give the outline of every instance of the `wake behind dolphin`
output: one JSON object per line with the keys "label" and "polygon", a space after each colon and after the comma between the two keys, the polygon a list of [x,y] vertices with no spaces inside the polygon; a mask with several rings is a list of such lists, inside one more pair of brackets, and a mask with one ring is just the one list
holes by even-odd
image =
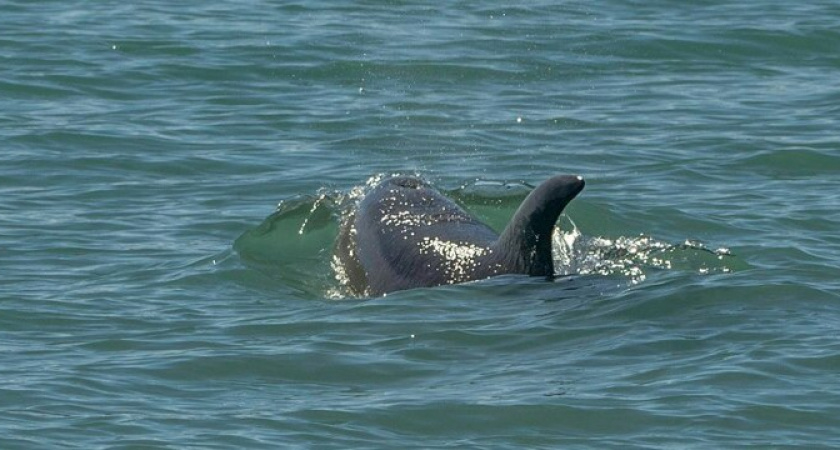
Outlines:
{"label": "wake behind dolphin", "polygon": [[355,211],[341,225],[336,251],[350,290],[357,295],[381,295],[393,291],[473,281],[504,274],[522,274],[551,277],[554,273],[552,250],[552,232],[559,216],[568,203],[581,192],[585,184],[583,177],[562,175],[553,177],[541,184],[524,200],[503,232],[499,235],[419,178],[403,176],[386,179],[371,190],[362,200]]}

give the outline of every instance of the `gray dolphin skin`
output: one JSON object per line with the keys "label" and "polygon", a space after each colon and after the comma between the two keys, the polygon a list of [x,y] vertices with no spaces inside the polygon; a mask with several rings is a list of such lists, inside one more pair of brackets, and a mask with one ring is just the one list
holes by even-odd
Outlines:
{"label": "gray dolphin skin", "polygon": [[520,206],[504,231],[499,235],[429,185],[422,178],[402,176],[385,179],[371,190],[360,202],[355,212],[342,223],[336,247],[336,254],[348,288],[354,295],[377,296],[390,292],[421,287],[429,287],[483,279],[502,274],[522,274],[553,277],[552,233],[559,216],[568,203],[583,190],[585,183],[581,176],[559,175],[545,181],[529,194]]}

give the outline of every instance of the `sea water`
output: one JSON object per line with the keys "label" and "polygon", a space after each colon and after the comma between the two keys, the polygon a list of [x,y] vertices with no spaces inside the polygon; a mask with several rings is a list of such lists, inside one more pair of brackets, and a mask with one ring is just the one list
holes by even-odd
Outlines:
{"label": "sea water", "polygon": [[[148,2],[6,1],[0,8],[0,448],[696,448],[840,446],[840,51],[840,8],[834,1],[788,2],[534,2],[515,7],[487,1],[426,4],[409,1],[226,2]],[[560,221],[554,244],[560,275],[554,281],[511,275],[478,282],[364,298],[348,296],[330,260],[338,222],[373,178],[395,173],[419,174],[497,230],[502,227],[532,186],[555,174],[580,174],[588,184]]]}

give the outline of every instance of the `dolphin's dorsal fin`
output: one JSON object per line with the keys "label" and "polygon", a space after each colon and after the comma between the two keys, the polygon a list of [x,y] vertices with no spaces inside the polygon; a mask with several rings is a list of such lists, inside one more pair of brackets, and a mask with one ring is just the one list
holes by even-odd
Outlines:
{"label": "dolphin's dorsal fin", "polygon": [[554,272],[552,252],[552,233],[559,216],[570,201],[581,192],[585,184],[584,179],[579,176],[561,175],[553,177],[539,185],[522,203],[494,246],[494,250],[500,262],[512,273],[523,273],[535,276],[552,276]]}

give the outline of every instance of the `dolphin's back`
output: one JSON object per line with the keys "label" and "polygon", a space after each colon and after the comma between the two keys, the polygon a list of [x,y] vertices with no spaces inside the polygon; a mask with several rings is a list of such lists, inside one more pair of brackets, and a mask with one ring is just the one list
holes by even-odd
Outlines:
{"label": "dolphin's back", "polygon": [[539,185],[522,203],[501,236],[420,179],[413,177],[397,177],[385,180],[366,195],[352,216],[342,224],[337,250],[350,290],[359,295],[378,295],[392,291],[457,283],[481,279],[500,274],[517,273],[539,276],[552,276],[554,272],[551,248],[551,233],[559,215],[567,204],[584,188],[582,177],[556,176]]}
{"label": "dolphin's back", "polygon": [[494,231],[422,181],[415,178],[400,177],[387,180],[368,193],[359,206],[355,218],[355,230],[356,248],[359,262],[366,272],[369,294],[376,295],[390,291],[453,283],[473,279],[476,259],[489,253],[498,236]]}

